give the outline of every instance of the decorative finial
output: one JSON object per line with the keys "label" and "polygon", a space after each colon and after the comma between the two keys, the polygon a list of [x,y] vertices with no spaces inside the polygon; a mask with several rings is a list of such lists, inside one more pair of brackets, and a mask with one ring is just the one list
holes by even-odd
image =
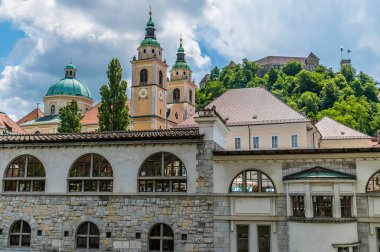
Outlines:
{"label": "decorative finial", "polygon": [[72,64],[72,58],[70,58],[70,64]]}
{"label": "decorative finial", "polygon": [[180,47],[182,47],[182,33],[180,33]]}
{"label": "decorative finial", "polygon": [[152,14],[151,5],[149,5],[149,15],[151,18]]}
{"label": "decorative finial", "polygon": [[37,106],[38,109],[40,104],[40,103],[38,101]]}

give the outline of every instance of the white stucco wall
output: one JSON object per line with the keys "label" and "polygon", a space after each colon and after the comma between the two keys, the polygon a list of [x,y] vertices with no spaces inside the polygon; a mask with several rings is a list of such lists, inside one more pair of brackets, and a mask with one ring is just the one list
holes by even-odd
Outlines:
{"label": "white stucco wall", "polygon": [[[174,144],[156,144],[154,145],[128,145],[92,146],[81,146],[65,148],[64,147],[58,148],[54,147],[50,148],[46,147],[42,149],[38,147],[32,148],[4,149],[0,150],[0,171],[4,178],[7,167],[13,159],[21,155],[28,154],[37,157],[44,165],[46,174],[45,193],[65,193],[68,191],[67,180],[71,166],[80,156],[90,153],[96,153],[101,155],[109,161],[113,169],[114,181],[113,193],[137,193],[137,180],[139,168],[145,159],[156,152],[169,152],[175,155],[183,161],[187,170],[188,186],[187,193],[195,193],[196,182],[196,152],[197,154],[196,144],[184,144],[180,145]],[[0,185],[3,191],[3,181],[1,180]]]}
{"label": "white stucco wall", "polygon": [[337,252],[337,248],[333,248],[332,244],[348,244],[358,242],[357,227],[357,223],[306,223],[288,222],[290,252]]}

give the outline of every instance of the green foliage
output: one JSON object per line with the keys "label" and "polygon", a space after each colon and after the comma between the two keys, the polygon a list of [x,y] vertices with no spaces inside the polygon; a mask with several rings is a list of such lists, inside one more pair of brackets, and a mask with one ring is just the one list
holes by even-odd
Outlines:
{"label": "green foliage", "polygon": [[73,100],[72,100],[69,105],[66,106],[60,109],[59,116],[61,121],[57,131],[60,133],[77,133],[81,131],[81,123],[80,123],[82,116],[82,114],[78,106],[77,101]]}
{"label": "green foliage", "polygon": [[300,63],[296,62],[290,62],[286,64],[281,68],[281,71],[285,74],[289,76],[294,76],[298,74],[302,69],[302,67]]}
{"label": "green foliage", "polygon": [[243,59],[242,63],[237,65],[232,68],[228,67],[224,67],[220,72],[218,68],[212,69],[212,76],[218,76],[211,79],[206,83],[205,88],[196,90],[196,108],[199,109],[204,107],[227,90],[233,88],[242,88],[263,86],[284,102],[300,112],[304,112],[310,118],[321,118],[326,115],[346,125],[368,134],[373,135],[379,127],[380,123],[380,107],[377,95],[380,84],[374,81],[373,78],[362,72],[356,75],[356,69],[349,65],[343,66],[340,72],[336,73],[330,68],[320,65],[313,71],[305,71],[299,63],[293,62],[284,65],[280,71],[272,67],[263,76],[259,76],[259,73],[263,74],[263,69],[253,62]]}
{"label": "green foliage", "polygon": [[113,58],[110,62],[108,66],[107,75],[109,80],[108,85],[102,85],[100,89],[101,99],[101,104],[99,108],[99,131],[116,131],[125,130],[129,123],[129,112],[126,106],[127,96],[126,94],[127,84],[126,80],[122,80],[122,69],[119,61],[117,58]]}

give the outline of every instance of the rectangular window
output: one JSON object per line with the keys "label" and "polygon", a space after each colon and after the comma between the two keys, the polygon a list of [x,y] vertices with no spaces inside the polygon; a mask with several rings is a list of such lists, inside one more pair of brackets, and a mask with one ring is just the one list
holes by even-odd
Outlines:
{"label": "rectangular window", "polygon": [[237,225],[237,251],[240,252],[249,252],[249,226],[247,225]]}
{"label": "rectangular window", "polygon": [[305,207],[304,196],[292,196],[291,198],[292,202],[293,214],[294,217],[305,217]]}
{"label": "rectangular window", "polygon": [[341,211],[341,217],[343,218],[347,218],[352,217],[351,211],[352,207],[352,196],[342,196],[340,197]]}
{"label": "rectangular window", "polygon": [[252,148],[255,149],[259,149],[260,147],[260,138],[258,136],[254,136],[252,139]]}
{"label": "rectangular window", "polygon": [[271,146],[272,144],[272,149],[277,149],[278,147],[278,136],[277,135],[273,135],[271,138],[271,144],[272,142]]}
{"label": "rectangular window", "polygon": [[234,142],[235,146],[235,150],[237,150],[241,149],[241,138],[239,137],[235,137]]}
{"label": "rectangular window", "polygon": [[270,252],[270,226],[259,226],[257,227],[258,229],[258,252]]}
{"label": "rectangular window", "polygon": [[314,217],[332,217],[332,196],[314,196],[313,199],[313,211]]}
{"label": "rectangular window", "polygon": [[292,148],[296,148],[299,147],[298,139],[298,135],[296,134],[292,134],[291,137],[291,146]]}

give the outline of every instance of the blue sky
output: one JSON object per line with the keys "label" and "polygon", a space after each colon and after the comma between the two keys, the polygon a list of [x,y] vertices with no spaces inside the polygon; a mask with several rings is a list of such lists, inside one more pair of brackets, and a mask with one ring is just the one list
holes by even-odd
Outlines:
{"label": "blue sky", "polygon": [[341,46],[352,51],[351,56],[354,67],[369,74],[380,82],[380,14],[380,1],[376,0],[355,1],[325,0],[316,1],[312,0],[297,1],[289,0],[179,0],[174,2],[169,0],[141,1],[130,0],[120,1],[82,0],[52,1],[38,0],[29,1],[17,0],[0,0],[0,110],[18,119],[36,107],[36,103],[41,103],[49,87],[63,76],[63,68],[71,58],[78,69],[77,78],[89,87],[96,101],[100,100],[98,88],[107,81],[105,72],[110,58],[115,57],[120,58],[123,68],[123,76],[130,84],[131,72],[130,60],[136,52],[136,48],[143,38],[149,5],[152,5],[153,17],[157,30],[157,37],[164,50],[164,55],[170,67],[174,62],[180,33],[182,33],[188,61],[194,73],[196,83],[215,65],[222,67],[232,60],[238,63],[244,58],[256,60],[269,55],[298,56],[306,56],[312,51],[321,59],[320,63],[337,71],[339,66]]}

